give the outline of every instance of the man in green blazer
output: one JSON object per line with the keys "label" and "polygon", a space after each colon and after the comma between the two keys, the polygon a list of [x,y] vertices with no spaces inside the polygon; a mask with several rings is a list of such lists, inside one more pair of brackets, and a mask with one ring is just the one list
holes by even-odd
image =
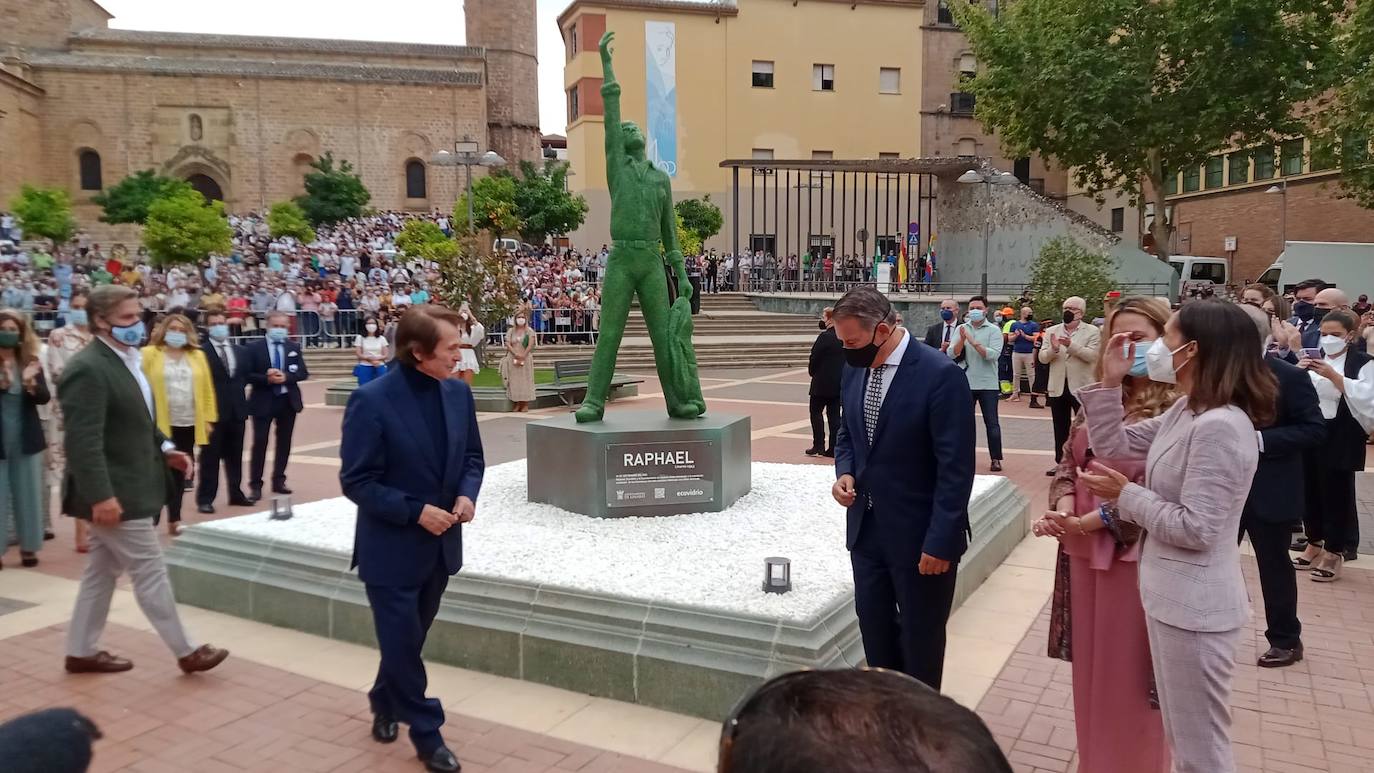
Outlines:
{"label": "man in green blazer", "polygon": [[118,576],[127,568],[140,608],[187,673],[209,670],[223,661],[229,652],[209,645],[194,646],[181,623],[153,522],[166,502],[168,468],[190,474],[190,457],[178,451],[156,428],[152,392],[142,371],[140,349],[145,333],[136,292],[126,287],[106,284],[91,291],[87,307],[90,326],[97,339],[69,361],[58,391],[65,418],[66,477],[62,488],[66,513],[91,522],[89,554],[68,633],[66,671],[73,673],[105,673],[130,670],[132,663],[97,648]]}

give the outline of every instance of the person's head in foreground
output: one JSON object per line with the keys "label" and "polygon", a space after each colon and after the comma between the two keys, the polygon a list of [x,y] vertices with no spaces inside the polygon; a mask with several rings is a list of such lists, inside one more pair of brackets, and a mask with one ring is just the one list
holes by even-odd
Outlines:
{"label": "person's head in foreground", "polygon": [[907,675],[879,669],[799,671],[773,678],[746,697],[723,724],[717,773],[1011,773],[1011,767],[986,726],[976,714]]}

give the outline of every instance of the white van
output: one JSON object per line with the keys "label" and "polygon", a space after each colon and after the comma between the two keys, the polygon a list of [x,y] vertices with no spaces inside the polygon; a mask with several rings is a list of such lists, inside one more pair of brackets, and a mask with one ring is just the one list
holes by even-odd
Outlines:
{"label": "white van", "polygon": [[492,249],[493,253],[503,252],[516,253],[520,248],[520,243],[517,239],[509,238],[499,238],[494,240]]}
{"label": "white van", "polygon": [[1289,241],[1277,261],[1262,274],[1258,281],[1268,285],[1277,292],[1284,293],[1306,279],[1321,279],[1344,290],[1352,300],[1362,294],[1374,296],[1374,244],[1349,242],[1323,242]]}
{"label": "white van", "polygon": [[1219,290],[1229,282],[1229,261],[1224,258],[1176,255],[1169,257],[1169,262],[1179,279],[1179,296],[1180,300],[1190,297],[1193,290],[1200,290],[1208,286],[1215,286],[1214,289]]}

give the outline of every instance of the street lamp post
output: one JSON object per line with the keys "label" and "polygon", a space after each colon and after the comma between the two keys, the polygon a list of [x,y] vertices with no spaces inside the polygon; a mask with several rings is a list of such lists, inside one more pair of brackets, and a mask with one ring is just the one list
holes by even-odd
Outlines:
{"label": "street lamp post", "polygon": [[986,186],[988,207],[985,213],[983,258],[981,278],[981,293],[986,301],[988,294],[988,282],[991,214],[992,196],[991,185],[1014,185],[1020,182],[1014,174],[988,169],[971,169],[962,174],[956,181],[961,184],[982,184]]}
{"label": "street lamp post", "polygon": [[474,233],[474,215],[472,189],[473,182],[472,167],[478,165],[488,168],[499,168],[507,163],[505,159],[495,152],[490,150],[479,154],[479,144],[468,136],[463,139],[455,142],[455,151],[439,150],[431,159],[431,164],[438,166],[463,166],[465,170],[465,181],[468,234]]}
{"label": "street lamp post", "polygon": [[1264,192],[1267,194],[1276,194],[1281,196],[1281,235],[1280,256],[1286,249],[1287,236],[1286,231],[1287,195],[1287,180],[1283,179],[1279,184],[1273,185]]}

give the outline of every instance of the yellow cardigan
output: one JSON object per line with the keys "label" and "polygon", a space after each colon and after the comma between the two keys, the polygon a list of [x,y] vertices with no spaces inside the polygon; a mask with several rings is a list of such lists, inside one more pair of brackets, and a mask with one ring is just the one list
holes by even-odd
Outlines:
{"label": "yellow cardigan", "polygon": [[[185,354],[192,369],[195,410],[195,444],[200,447],[209,443],[209,426],[217,421],[217,400],[210,370],[203,351],[191,348]],[[142,347],[142,367],[153,394],[157,425],[164,435],[171,436],[170,414],[167,402],[165,376],[165,355],[162,348],[154,346]]]}

